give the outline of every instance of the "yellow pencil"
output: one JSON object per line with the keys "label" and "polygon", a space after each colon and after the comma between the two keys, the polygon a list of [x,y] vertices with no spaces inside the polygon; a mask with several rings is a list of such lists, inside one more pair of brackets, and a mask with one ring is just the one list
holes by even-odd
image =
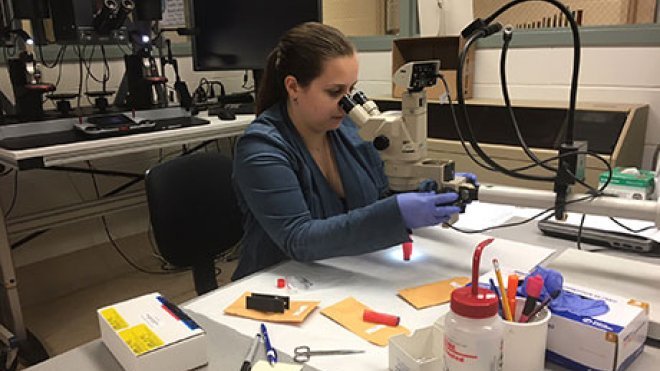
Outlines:
{"label": "yellow pencil", "polygon": [[494,267],[497,280],[500,288],[500,292],[502,299],[501,299],[505,317],[505,319],[509,321],[513,321],[513,319],[510,308],[507,294],[506,289],[504,285],[499,265],[498,259],[494,258],[492,261]]}

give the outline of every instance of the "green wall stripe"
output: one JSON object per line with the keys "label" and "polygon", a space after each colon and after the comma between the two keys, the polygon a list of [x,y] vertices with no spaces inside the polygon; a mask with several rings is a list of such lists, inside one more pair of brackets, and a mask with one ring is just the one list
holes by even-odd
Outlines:
{"label": "green wall stripe", "polygon": [[[643,25],[601,26],[580,27],[580,40],[582,46],[605,46],[610,47],[633,46],[660,46],[660,24],[647,24]],[[511,44],[511,48],[548,47],[572,46],[572,38],[570,29],[543,29],[531,30],[524,29],[515,31]],[[499,48],[502,44],[502,39],[498,34],[478,42],[477,47],[482,48]]]}

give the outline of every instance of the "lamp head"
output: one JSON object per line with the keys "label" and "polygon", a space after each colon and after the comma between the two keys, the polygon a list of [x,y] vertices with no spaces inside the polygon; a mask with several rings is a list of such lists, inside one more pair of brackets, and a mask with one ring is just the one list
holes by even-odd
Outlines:
{"label": "lamp head", "polygon": [[16,35],[19,38],[27,45],[34,45],[34,41],[29,34],[25,31],[21,29],[16,29],[4,28],[0,33],[0,38],[6,42],[10,40],[12,34]]}

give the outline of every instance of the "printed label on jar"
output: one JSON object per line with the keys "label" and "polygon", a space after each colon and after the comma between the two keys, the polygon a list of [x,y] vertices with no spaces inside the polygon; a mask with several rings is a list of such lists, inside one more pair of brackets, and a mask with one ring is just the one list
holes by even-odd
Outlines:
{"label": "printed label on jar", "polygon": [[502,368],[502,341],[497,344],[493,344],[492,339],[484,340],[475,339],[474,337],[467,339],[462,339],[459,337],[450,337],[445,334],[444,339],[444,371],[465,370],[479,370],[500,371]]}

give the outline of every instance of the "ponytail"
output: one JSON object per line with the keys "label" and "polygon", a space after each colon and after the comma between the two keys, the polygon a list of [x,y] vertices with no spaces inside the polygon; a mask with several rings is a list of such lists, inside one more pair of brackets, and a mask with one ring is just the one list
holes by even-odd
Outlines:
{"label": "ponytail", "polygon": [[256,114],[257,116],[276,103],[286,97],[286,92],[283,83],[278,76],[277,67],[278,49],[277,47],[267,56],[267,65],[258,85],[256,101]]}

